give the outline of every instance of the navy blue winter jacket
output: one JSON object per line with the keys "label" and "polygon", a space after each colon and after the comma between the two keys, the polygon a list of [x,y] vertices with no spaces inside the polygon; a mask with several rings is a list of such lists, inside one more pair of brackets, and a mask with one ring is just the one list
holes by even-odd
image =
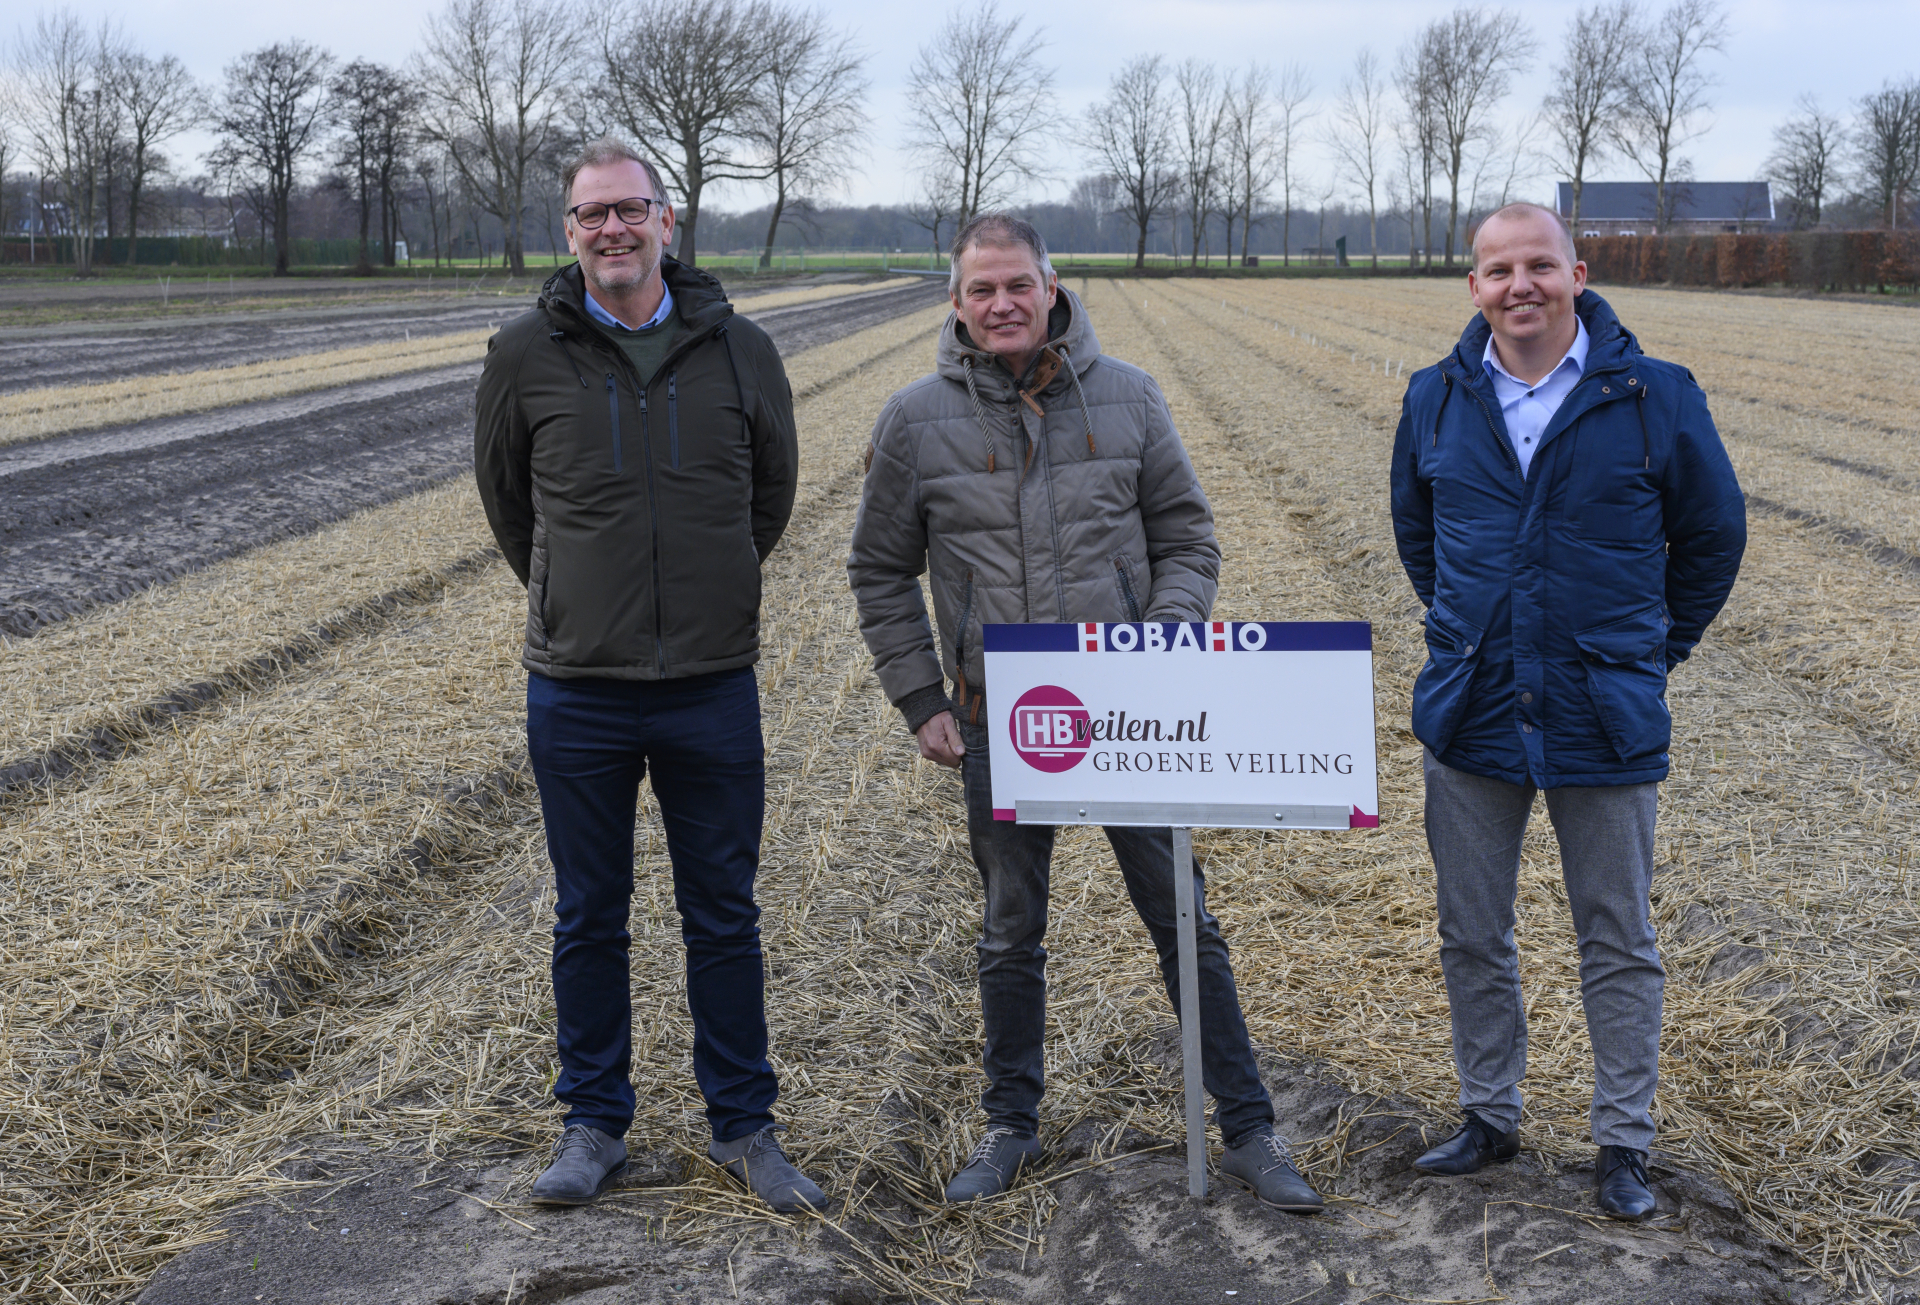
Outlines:
{"label": "navy blue winter jacket", "polygon": [[1591,338],[1585,373],[1544,431],[1524,479],[1482,359],[1491,328],[1476,314],[1452,354],[1410,378],[1392,459],[1392,510],[1400,558],[1426,610],[1427,661],[1414,684],[1413,732],[1444,764],[1470,773],[1539,787],[1624,785],[1666,778],[1671,719],[1664,699],[1668,672],[1688,655],[1731,592],[1746,542],[1744,498],[1699,386],[1682,367],[1648,358],[1605,301],[1586,290],[1574,302]]}

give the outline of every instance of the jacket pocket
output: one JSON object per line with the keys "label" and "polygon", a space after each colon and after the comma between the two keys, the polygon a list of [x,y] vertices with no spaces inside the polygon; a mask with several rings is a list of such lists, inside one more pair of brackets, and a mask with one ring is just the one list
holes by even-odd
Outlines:
{"label": "jacket pocket", "polygon": [[1138,598],[1131,570],[1127,560],[1123,555],[1114,555],[1112,559],[1116,574],[1116,581],[1123,609],[1127,614],[1129,620],[1136,622],[1143,620],[1143,610]]}
{"label": "jacket pocket", "polygon": [[1470,696],[1471,683],[1478,663],[1483,631],[1465,622],[1437,601],[1427,611],[1424,628],[1429,658],[1415,681],[1412,698],[1412,722],[1414,735],[1437,756],[1445,751],[1457,729]]}
{"label": "jacket pocket", "polygon": [[1662,602],[1627,617],[1575,633],[1575,642],[1586,670],[1589,691],[1601,726],[1622,762],[1666,752],[1671,742],[1671,716],[1665,700],[1667,631],[1672,622]]}

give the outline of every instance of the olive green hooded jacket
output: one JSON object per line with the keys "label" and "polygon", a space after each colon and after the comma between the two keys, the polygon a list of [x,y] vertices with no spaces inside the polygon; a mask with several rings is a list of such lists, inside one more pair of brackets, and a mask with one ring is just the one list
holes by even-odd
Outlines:
{"label": "olive green hooded jacket", "polygon": [[735,313],[716,279],[666,257],[661,266],[684,331],[653,378],[639,378],[617,344],[585,311],[583,279],[576,263],[549,278],[534,309],[511,320],[490,340],[476,402],[475,465],[480,494],[495,538],[530,596],[522,665],[553,678],[668,679],[751,665],[759,652],[760,566],[785,530],[794,502],[798,456],[790,388],[777,350],[762,329]]}

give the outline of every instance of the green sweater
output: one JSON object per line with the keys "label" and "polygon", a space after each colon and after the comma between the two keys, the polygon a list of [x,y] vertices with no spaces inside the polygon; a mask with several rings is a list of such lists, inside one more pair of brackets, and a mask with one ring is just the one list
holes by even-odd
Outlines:
{"label": "green sweater", "polygon": [[681,336],[683,326],[677,301],[665,318],[656,325],[638,330],[606,328],[632,364],[643,388],[650,385],[656,373]]}

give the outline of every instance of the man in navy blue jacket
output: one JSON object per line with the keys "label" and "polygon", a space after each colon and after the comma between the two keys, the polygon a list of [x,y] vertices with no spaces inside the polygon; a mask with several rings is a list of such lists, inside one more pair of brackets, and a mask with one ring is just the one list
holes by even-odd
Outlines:
{"label": "man in navy blue jacket", "polygon": [[1464,1126],[1415,1163],[1426,1172],[1458,1176],[1517,1154],[1527,1029],[1513,933],[1520,847],[1536,791],[1545,791],[1580,949],[1582,994],[1596,1064],[1591,1124],[1599,1206],[1614,1218],[1643,1219],[1655,1206],[1647,1175],[1664,978],[1649,911],[1658,782],[1669,774],[1668,673],[1689,655],[1733,588],[1746,538],[1744,500],[1698,384],[1685,368],[1648,358],[1605,301],[1589,290],[1567,229],[1550,209],[1516,203],[1494,213],[1478,230],[1469,287],[1478,312],[1452,353],[1410,379],[1393,455],[1392,505],[1399,555],[1426,612],[1427,661],[1413,686],[1412,725],[1425,747],[1426,829],[1436,871],[1439,923]]}

